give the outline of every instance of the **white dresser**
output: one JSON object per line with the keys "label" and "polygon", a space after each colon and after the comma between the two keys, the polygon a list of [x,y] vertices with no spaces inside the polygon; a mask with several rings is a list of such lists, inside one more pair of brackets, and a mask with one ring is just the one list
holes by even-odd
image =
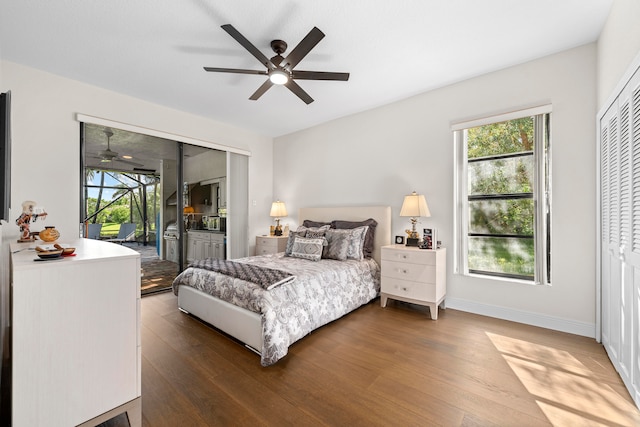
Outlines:
{"label": "white dresser", "polygon": [[288,239],[288,236],[256,236],[256,255],[274,254],[285,251]]}
{"label": "white dresser", "polygon": [[12,328],[12,425],[16,427],[96,425],[126,411],[132,426],[141,426],[140,272],[140,255],[127,247],[112,243],[88,239],[60,240],[76,248],[76,255],[48,261],[36,261],[35,251],[26,249],[35,247],[36,243],[11,243]]}
{"label": "white dresser", "polygon": [[436,320],[438,316],[438,306],[443,305],[446,294],[446,249],[429,250],[398,245],[383,246],[381,252],[381,306],[385,307],[389,298],[426,306],[430,309],[431,318]]}

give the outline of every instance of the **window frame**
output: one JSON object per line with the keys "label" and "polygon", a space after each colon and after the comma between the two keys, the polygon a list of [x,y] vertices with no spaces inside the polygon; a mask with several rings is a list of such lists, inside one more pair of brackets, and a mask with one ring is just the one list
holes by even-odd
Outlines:
{"label": "window frame", "polygon": [[[455,123],[451,127],[453,135],[454,151],[454,274],[528,284],[542,284],[551,285],[551,145],[551,104]],[[469,270],[468,262],[469,238],[469,215],[468,168],[466,129],[518,119],[525,117],[534,117],[534,175],[533,179],[534,223],[534,279],[530,280],[521,276],[499,273],[487,273]]]}

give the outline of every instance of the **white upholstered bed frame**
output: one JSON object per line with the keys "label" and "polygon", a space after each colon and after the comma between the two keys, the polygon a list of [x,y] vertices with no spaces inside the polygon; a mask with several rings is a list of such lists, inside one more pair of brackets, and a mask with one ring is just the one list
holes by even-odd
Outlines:
{"label": "white upholstered bed frame", "polygon": [[[191,314],[201,319],[237,339],[254,351],[260,353],[262,349],[262,334],[261,315],[231,304],[188,286],[180,286],[178,297],[178,306],[181,311]],[[391,243],[391,208],[387,206],[360,206],[358,207],[337,207],[303,208],[299,209],[299,225],[305,219],[328,222],[332,220],[360,221],[372,218],[378,222],[375,235],[373,257],[380,266],[381,247]]]}

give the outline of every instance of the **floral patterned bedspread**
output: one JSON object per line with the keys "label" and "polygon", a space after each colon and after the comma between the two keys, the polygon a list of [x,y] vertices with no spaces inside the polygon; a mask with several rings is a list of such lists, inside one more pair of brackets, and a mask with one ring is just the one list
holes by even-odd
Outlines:
{"label": "floral patterned bedspread", "polygon": [[189,267],[179,274],[173,283],[173,291],[177,296],[180,285],[192,287],[240,307],[261,314],[262,320],[263,348],[261,355],[261,364],[267,367],[286,355],[289,346],[314,330],[348,313],[372,300],[378,295],[380,288],[380,270],[378,265],[373,259],[340,261],[325,259],[314,261],[284,256],[283,252],[276,254],[241,258],[233,261],[248,263],[289,272],[298,277],[292,282],[286,283],[268,291],[255,284],[226,276],[211,271]]}

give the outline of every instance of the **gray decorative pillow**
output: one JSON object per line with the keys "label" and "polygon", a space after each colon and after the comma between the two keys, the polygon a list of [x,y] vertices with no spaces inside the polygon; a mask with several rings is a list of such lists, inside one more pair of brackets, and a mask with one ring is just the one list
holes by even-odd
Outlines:
{"label": "gray decorative pillow", "polygon": [[[366,233],[369,226],[365,226],[347,230],[330,229],[326,232],[325,236],[328,242],[327,248],[325,252],[325,258],[340,259],[352,259],[361,260],[364,258],[363,247]],[[343,258],[344,250],[343,245],[346,245],[346,258]],[[337,247],[330,247],[333,245],[337,245]]]}
{"label": "gray decorative pillow", "polygon": [[[330,227],[329,223],[319,227],[313,227],[299,226],[297,230],[299,237],[316,238],[324,238],[325,233]],[[326,246],[327,242],[324,239],[324,245]]]}
{"label": "gray decorative pillow", "polygon": [[319,227],[313,227],[299,226],[297,230],[295,230],[299,233],[303,233],[303,234],[309,231],[318,232],[325,231],[329,229],[331,225],[327,224]]}
{"label": "gray decorative pillow", "polygon": [[324,230],[317,230],[319,231],[308,229],[306,232],[305,237],[308,238],[324,238],[325,234],[326,231]]}
{"label": "gray decorative pillow", "polygon": [[285,250],[285,256],[291,256],[294,243],[296,237],[305,237],[305,232],[300,232],[294,231],[289,233],[287,244]]}
{"label": "gray decorative pillow", "polygon": [[302,224],[302,226],[310,228],[318,228],[326,225],[330,226],[332,224],[329,222],[321,222],[309,220],[304,220]]}
{"label": "gray decorative pillow", "polygon": [[368,226],[369,228],[366,234],[363,248],[364,258],[371,258],[373,254],[374,241],[376,228],[378,224],[374,219],[370,218],[363,221],[354,221],[334,220],[331,224],[331,228],[338,229],[352,229],[363,226]]}
{"label": "gray decorative pillow", "polygon": [[348,233],[346,233],[331,229],[326,232],[325,236],[327,243],[323,251],[322,258],[329,259],[333,259],[342,261],[346,260],[350,241]]}
{"label": "gray decorative pillow", "polygon": [[291,255],[293,257],[311,260],[314,261],[318,261],[321,259],[323,248],[323,239],[312,239],[299,237],[295,237]]}

